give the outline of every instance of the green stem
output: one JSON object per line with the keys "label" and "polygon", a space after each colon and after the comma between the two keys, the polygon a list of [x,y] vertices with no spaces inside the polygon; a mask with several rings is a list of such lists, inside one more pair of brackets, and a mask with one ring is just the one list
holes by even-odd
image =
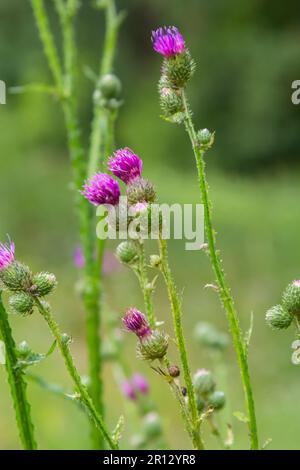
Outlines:
{"label": "green stem", "polygon": [[249,420],[250,441],[252,450],[259,449],[254,399],[252,389],[248,364],[247,352],[245,347],[237,313],[234,305],[234,301],[229,287],[226,282],[219,251],[216,248],[216,239],[214,230],[212,225],[211,202],[209,198],[209,194],[208,185],[205,172],[204,151],[198,145],[196,132],[193,123],[184,91],[182,91],[182,95],[185,111],[185,125],[193,147],[197,167],[199,182],[199,186],[202,197],[202,202],[204,206],[205,222],[205,227],[211,261],[217,280],[220,298],[227,315],[239,366],[241,374]]}
{"label": "green stem", "polygon": [[138,248],[139,256],[139,261],[138,266],[135,270],[139,280],[141,289],[143,293],[145,307],[148,320],[151,328],[154,329],[156,326],[156,320],[154,312],[153,300],[152,299],[153,291],[150,284],[147,274],[147,269],[146,262],[144,241],[141,239],[136,242]]}
{"label": "green stem", "polygon": [[89,413],[94,422],[95,425],[102,434],[110,449],[118,450],[118,447],[112,438],[105,425],[101,416],[96,409],[92,400],[86,388],[83,384],[80,376],[77,370],[68,346],[68,340],[64,340],[64,337],[61,333],[58,325],[51,314],[50,307],[44,305],[37,299],[35,299],[36,306],[47,323],[50,330],[57,343],[62,355],[67,369],[78,393],[79,393],[79,398]]}
{"label": "green stem", "polygon": [[18,360],[15,342],[13,338],[12,333],[8,319],[8,316],[1,299],[1,291],[0,294],[0,333],[5,345],[5,364],[14,407],[19,434],[22,445],[25,450],[35,450],[37,446],[34,436],[34,429],[31,418],[30,405],[27,399],[27,385],[24,376],[23,371],[17,367]]}
{"label": "green stem", "polygon": [[178,294],[172,275],[169,265],[168,258],[167,242],[162,237],[160,232],[159,244],[161,263],[161,268],[166,284],[171,305],[175,335],[183,369],[183,374],[187,391],[189,409],[193,426],[193,443],[195,448],[199,450],[205,449],[201,438],[200,429],[200,422],[192,380],[188,359],[182,324],[182,316],[181,301]]}

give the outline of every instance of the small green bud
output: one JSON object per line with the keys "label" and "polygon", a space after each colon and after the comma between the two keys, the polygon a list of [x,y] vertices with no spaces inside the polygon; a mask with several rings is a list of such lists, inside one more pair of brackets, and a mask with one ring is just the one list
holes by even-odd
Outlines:
{"label": "small green bud", "polygon": [[121,94],[122,89],[122,85],[121,82],[117,76],[113,74],[107,74],[103,76],[102,76],[99,83],[99,89],[101,92],[104,98],[109,99],[115,98],[119,98]]}
{"label": "small green bud", "polygon": [[207,129],[206,128],[199,131],[198,130],[197,136],[199,144],[200,147],[206,150],[212,146],[214,142],[214,133],[212,133]]}
{"label": "small green bud", "polygon": [[180,376],[180,368],[176,365],[171,365],[168,369],[169,375],[174,378],[176,378]]}
{"label": "small green bud", "polygon": [[219,331],[212,325],[204,322],[201,322],[196,325],[194,334],[196,341],[198,341],[200,345],[209,348],[223,351],[227,347],[229,343],[229,339],[227,334]]}
{"label": "small green bud", "polygon": [[34,303],[32,296],[28,293],[24,292],[19,292],[12,295],[9,299],[9,304],[12,309],[15,313],[20,314],[25,316],[26,315],[32,314],[33,307]]}
{"label": "small green bud", "polygon": [[31,287],[32,283],[32,275],[29,268],[27,266],[16,261],[14,261],[5,268],[0,271],[0,278],[5,287],[9,290],[14,291],[18,291],[27,290]]}
{"label": "small green bud", "polygon": [[180,54],[175,55],[171,57],[164,59],[162,71],[164,76],[166,77],[171,87],[180,88],[184,88],[189,80],[192,76],[194,72],[195,68],[195,63],[190,54],[187,50]]}
{"label": "small green bud", "polygon": [[208,398],[208,405],[212,407],[216,410],[220,410],[221,409],[225,406],[226,400],[226,398],[224,392],[220,391],[214,391]]}
{"label": "small green bud", "polygon": [[289,312],[280,305],[277,305],[268,310],[266,314],[266,321],[269,326],[273,329],[279,330],[288,328],[291,325],[293,317],[292,316]]}
{"label": "small green bud", "polygon": [[68,345],[72,341],[72,337],[68,334],[67,333],[63,333],[61,336],[61,341],[64,345]]}
{"label": "small green bud", "polygon": [[289,285],[283,294],[282,304],[285,309],[292,315],[300,316],[300,280],[296,280]]}
{"label": "small green bud", "polygon": [[31,350],[27,342],[26,341],[22,341],[17,347],[17,350],[20,355],[23,356],[23,357],[28,355],[31,351]]}
{"label": "small green bud", "polygon": [[155,255],[150,255],[150,266],[153,268],[159,268],[161,264],[161,257],[158,255],[153,254]]}
{"label": "small green bud", "polygon": [[161,419],[158,413],[156,412],[150,412],[144,417],[143,424],[143,430],[148,438],[151,439],[155,438],[161,435],[162,431],[162,428]]}
{"label": "small green bud", "polygon": [[204,411],[206,404],[205,406],[205,402],[198,394],[196,397],[196,401],[198,412],[201,413]]}
{"label": "small green bud", "polygon": [[160,103],[164,116],[171,116],[178,113],[183,111],[184,109],[182,98],[178,90],[171,87],[168,79],[163,75],[159,82],[159,87]]}
{"label": "small green bud", "polygon": [[34,294],[40,297],[43,297],[49,294],[54,290],[57,285],[57,283],[55,275],[50,273],[44,272],[40,272],[42,273],[39,273],[33,277],[33,284],[30,290]]}
{"label": "small green bud", "polygon": [[136,244],[131,240],[129,240],[123,242],[119,244],[116,250],[116,255],[117,257],[120,261],[121,262],[125,264],[132,264],[137,260],[138,256],[138,252]]}
{"label": "small green bud", "polygon": [[197,394],[202,395],[206,395],[214,391],[215,385],[211,372],[205,369],[200,369],[194,374],[193,378],[193,382],[194,388]]}
{"label": "small green bud", "polygon": [[134,205],[140,202],[153,203],[156,199],[156,193],[153,184],[149,181],[141,178],[133,181],[127,188],[127,196],[129,205]]}
{"label": "small green bud", "polygon": [[139,358],[146,360],[152,361],[156,359],[162,359],[166,354],[168,348],[169,342],[169,338],[167,334],[158,330],[154,330],[151,334],[147,335],[138,343],[137,348],[137,354]]}

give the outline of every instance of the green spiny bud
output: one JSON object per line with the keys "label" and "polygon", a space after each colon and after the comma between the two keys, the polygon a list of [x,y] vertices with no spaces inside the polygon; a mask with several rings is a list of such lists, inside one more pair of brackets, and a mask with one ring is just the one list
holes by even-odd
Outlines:
{"label": "green spiny bud", "polygon": [[106,99],[119,98],[121,94],[122,89],[122,85],[121,82],[117,76],[113,74],[107,74],[101,77],[99,84],[99,88],[102,94]]}
{"label": "green spiny bud", "polygon": [[224,392],[220,391],[214,391],[208,398],[208,405],[212,407],[216,410],[220,410],[221,409],[225,406],[226,400],[226,398]]}
{"label": "green spiny bud", "polygon": [[150,255],[150,266],[153,268],[159,268],[161,264],[161,257],[158,255],[152,254],[154,255]]}
{"label": "green spiny bud", "polygon": [[162,71],[164,76],[166,77],[169,82],[171,87],[180,88],[184,88],[189,80],[192,76],[194,72],[195,68],[195,63],[190,54],[188,50],[187,50],[182,53],[164,59]]}
{"label": "green spiny bud", "polygon": [[182,98],[178,89],[175,89],[170,86],[170,83],[166,76],[163,75],[159,82],[159,87],[160,103],[164,116],[171,116],[175,114],[183,111],[184,109]]}
{"label": "green spiny bud", "polygon": [[229,343],[229,339],[227,334],[219,331],[212,325],[204,322],[201,322],[196,325],[195,330],[195,335],[194,333],[195,338],[199,343],[201,345],[208,348],[219,350],[223,351],[227,347]]}
{"label": "green spiny bud", "polygon": [[127,196],[129,205],[134,205],[140,202],[153,203],[156,199],[156,193],[153,185],[150,181],[140,178],[133,181],[127,188]]}
{"label": "green spiny bud", "polygon": [[137,260],[138,256],[138,252],[136,244],[131,240],[129,240],[123,242],[119,244],[116,250],[116,255],[117,257],[120,261],[121,262],[125,264],[132,264]]}
{"label": "green spiny bud", "polygon": [[211,372],[205,369],[200,369],[194,374],[193,378],[193,382],[194,388],[197,394],[202,395],[206,395],[213,392],[215,387],[215,383],[213,378]]}
{"label": "green spiny bud", "polygon": [[33,294],[39,296],[39,297],[43,297],[49,294],[54,290],[57,285],[57,283],[55,275],[50,273],[44,272],[40,272],[42,273],[39,273],[33,277],[33,284],[30,290]]}
{"label": "green spiny bud", "polygon": [[26,315],[32,314],[33,306],[34,304],[32,296],[28,293],[24,292],[18,292],[14,294],[9,298],[9,304],[12,309],[15,313],[20,314],[25,316]]}
{"label": "green spiny bud", "polygon": [[296,280],[290,284],[285,291],[283,295],[282,304],[285,309],[292,315],[300,316],[300,280]]}
{"label": "green spiny bud", "polygon": [[284,308],[280,305],[277,305],[268,310],[266,314],[266,321],[269,326],[273,329],[279,330],[288,328],[291,324],[293,318],[291,314]]}
{"label": "green spiny bud", "polygon": [[169,338],[167,334],[158,330],[155,330],[143,337],[137,346],[137,354],[139,358],[146,360],[152,361],[156,359],[162,359],[166,354],[168,347],[169,342]]}
{"label": "green spiny bud", "polygon": [[0,271],[0,278],[4,286],[9,290],[14,291],[18,291],[27,290],[31,287],[32,283],[32,274],[27,266],[16,261],[14,261],[5,268]]}
{"label": "green spiny bud", "polygon": [[199,144],[199,146],[205,150],[206,150],[212,146],[214,142],[214,136],[215,134],[210,132],[208,129],[203,129],[199,131],[198,130],[197,136]]}
{"label": "green spiny bud", "polygon": [[146,436],[150,439],[156,438],[156,437],[160,436],[162,432],[162,428],[161,419],[158,413],[156,412],[151,412],[145,415],[143,422],[143,429],[144,431]]}

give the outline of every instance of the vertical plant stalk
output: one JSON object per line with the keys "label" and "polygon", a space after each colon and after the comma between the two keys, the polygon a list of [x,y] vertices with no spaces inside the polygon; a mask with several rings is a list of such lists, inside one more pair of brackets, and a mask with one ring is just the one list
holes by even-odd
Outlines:
{"label": "vertical plant stalk", "polygon": [[247,349],[246,349],[242,332],[239,323],[238,315],[234,305],[234,301],[230,289],[226,283],[225,274],[222,265],[220,254],[216,247],[216,238],[212,223],[211,204],[209,197],[208,185],[205,172],[204,151],[199,147],[196,133],[187,101],[184,91],[182,89],[182,97],[184,105],[185,115],[185,126],[191,141],[196,161],[199,181],[199,186],[204,207],[205,221],[205,227],[211,263],[216,276],[219,290],[219,295],[223,306],[226,312],[234,345],[236,352],[242,380],[245,397],[247,411],[248,413],[251,449],[256,450],[259,448],[254,399],[252,389],[248,364]]}
{"label": "vertical plant stalk", "polygon": [[7,313],[3,305],[0,291],[0,334],[5,345],[5,364],[15,412],[16,420],[20,438],[22,445],[25,450],[37,450],[37,444],[34,435],[34,429],[31,418],[30,405],[27,398],[27,384],[24,377],[23,371],[17,367],[18,358],[17,356],[16,345],[12,335]]}
{"label": "vertical plant stalk", "polygon": [[139,280],[140,286],[143,294],[145,307],[147,316],[151,329],[155,329],[156,325],[156,320],[154,312],[153,300],[152,297],[153,293],[153,289],[147,275],[147,269],[146,262],[144,241],[141,239],[136,241],[138,249],[139,256],[138,265],[135,271]]}
{"label": "vertical plant stalk", "polygon": [[102,418],[102,417],[96,409],[92,400],[86,388],[83,384],[80,376],[77,370],[68,345],[69,341],[69,337],[65,338],[61,333],[58,325],[54,319],[51,312],[50,307],[42,304],[39,299],[35,299],[36,306],[47,323],[50,330],[57,343],[65,363],[66,367],[79,395],[78,398],[86,408],[97,429],[101,432],[110,449],[118,450],[118,446],[114,441],[107,429]]}
{"label": "vertical plant stalk", "polygon": [[179,350],[185,384],[187,391],[188,403],[193,429],[193,443],[195,448],[202,451],[204,447],[201,436],[201,421],[198,413],[196,401],[189,364],[187,351],[182,324],[182,314],[181,301],[178,294],[168,262],[168,256],[167,243],[160,232],[159,242],[159,246],[161,261],[161,269],[164,277],[168,292],[172,313],[174,328],[178,350]]}

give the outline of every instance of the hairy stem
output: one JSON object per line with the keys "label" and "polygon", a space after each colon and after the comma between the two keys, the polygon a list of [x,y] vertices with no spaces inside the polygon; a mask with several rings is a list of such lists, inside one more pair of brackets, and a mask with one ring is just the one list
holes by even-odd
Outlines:
{"label": "hairy stem", "polygon": [[224,272],[222,265],[220,254],[216,247],[216,238],[212,223],[211,204],[205,170],[204,151],[198,145],[196,133],[184,91],[182,91],[182,96],[185,109],[185,126],[191,141],[196,161],[199,181],[199,187],[201,194],[204,207],[206,236],[207,238],[211,263],[217,279],[220,299],[226,312],[241,374],[249,420],[250,441],[252,450],[256,450],[259,448],[254,399],[252,389],[248,364],[248,359],[242,332],[239,323],[238,315],[234,305],[234,301],[229,287],[226,281]]}
{"label": "hairy stem", "polygon": [[159,245],[161,260],[161,268],[166,284],[171,305],[176,340],[179,351],[188,398],[188,404],[192,422],[193,424],[193,444],[196,449],[200,450],[205,449],[201,438],[200,427],[200,421],[198,413],[195,395],[193,387],[190,369],[185,341],[182,324],[182,314],[181,301],[178,294],[173,278],[169,265],[168,258],[167,241],[163,239],[160,233]]}
{"label": "hairy stem", "polygon": [[59,327],[53,317],[49,306],[46,306],[37,299],[35,299],[36,306],[47,323],[49,328],[59,347],[67,369],[72,380],[79,395],[79,399],[86,408],[96,427],[102,434],[110,449],[117,450],[118,448],[117,444],[115,443],[107,429],[101,416],[96,409],[92,400],[86,388],[83,384],[80,376],[77,370],[68,345],[69,341],[61,334]]}
{"label": "hairy stem", "polygon": [[150,284],[147,273],[147,269],[146,262],[144,241],[141,239],[136,241],[138,249],[139,255],[139,261],[138,266],[135,270],[139,280],[141,289],[143,293],[145,307],[148,320],[151,328],[154,329],[156,325],[156,320],[154,312],[153,300],[152,299],[153,291]]}
{"label": "hairy stem", "polygon": [[20,438],[22,445],[25,450],[35,450],[37,446],[34,435],[34,429],[31,418],[30,407],[27,397],[27,385],[25,380],[23,371],[17,367],[18,360],[15,342],[13,338],[12,333],[8,319],[8,316],[1,299],[1,291],[0,293],[0,333],[5,345],[5,364],[15,412],[16,420]]}

